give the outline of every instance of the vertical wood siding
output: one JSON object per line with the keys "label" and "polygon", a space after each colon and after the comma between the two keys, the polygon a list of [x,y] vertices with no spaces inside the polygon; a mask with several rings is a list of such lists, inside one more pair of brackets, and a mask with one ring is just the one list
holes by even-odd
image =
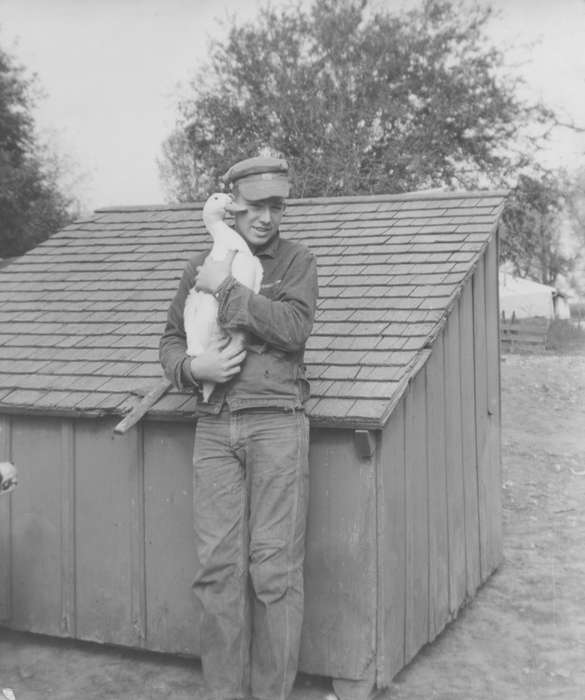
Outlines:
{"label": "vertical wood siding", "polygon": [[[72,420],[15,416],[0,418],[0,456],[13,459],[20,469],[20,486],[9,496],[0,499],[0,544],[3,563],[0,590],[2,617],[13,628],[87,640],[192,655],[199,655],[198,626],[199,614],[191,589],[195,566],[192,531],[192,472],[193,424],[144,422],[125,435],[113,435],[114,420]],[[311,431],[311,481],[306,570],[306,611],[301,654],[301,669],[306,672],[359,679],[374,660],[376,645],[376,457],[359,459],[352,432],[331,429]]]}
{"label": "vertical wood siding", "polygon": [[485,263],[483,258],[479,263],[473,278],[473,304],[474,336],[475,402],[476,460],[478,476],[479,535],[480,539],[480,580],[484,580],[489,574],[489,569],[487,557],[488,545],[488,515],[487,511],[489,495],[488,491],[490,482],[489,471],[490,466],[489,455],[488,428],[488,380],[486,339],[487,334],[486,323],[485,282]]}
{"label": "vertical wood siding", "polygon": [[406,536],[406,605],[405,628],[405,664],[410,661],[428,639],[429,601],[429,540],[428,533],[429,523],[427,449],[426,439],[427,421],[425,396],[426,392],[425,372],[421,371],[414,379],[405,400],[406,422],[405,453],[406,471],[405,488]]}
{"label": "vertical wood siding", "polygon": [[137,583],[134,578],[136,550],[133,540],[136,526],[131,520],[136,514],[131,502],[135,497],[135,473],[140,467],[136,450],[136,431],[115,438],[105,422],[88,420],[75,422],[75,479],[76,525],[75,529],[77,590],[76,594],[77,630],[79,638],[120,644],[141,646],[140,628],[132,618]]}
{"label": "vertical wood siding", "polygon": [[442,331],[435,340],[428,361],[411,382],[382,435],[378,505],[381,515],[379,568],[380,588],[379,622],[383,638],[378,644],[378,682],[385,685],[428,642],[435,638],[499,564],[502,550],[501,521],[501,497],[498,314],[497,303],[497,242],[493,240],[452,310]]}
{"label": "vertical wood siding", "polygon": [[148,614],[147,635],[149,649],[199,655],[198,615],[191,589],[196,564],[193,543],[193,496],[192,459],[194,432],[192,425],[147,422],[142,424],[144,435],[144,470],[145,492],[146,593]]}
{"label": "vertical wood siding", "polygon": [[375,459],[358,459],[352,431],[316,430],[311,433],[310,454],[311,480],[305,575],[305,614],[302,638],[300,667],[303,671],[337,677],[360,678],[374,657],[377,596],[376,565],[376,528]]}
{"label": "vertical wood siding", "polygon": [[463,474],[466,554],[466,578],[467,596],[472,597],[480,584],[479,519],[476,440],[475,364],[475,349],[474,336],[472,283],[470,280],[465,286],[460,301],[460,334],[459,338],[461,367],[461,431],[463,458]]}
{"label": "vertical wood siding", "polygon": [[12,421],[11,445],[14,464],[27,466],[19,469],[19,486],[11,495],[11,522],[12,538],[11,567],[12,579],[11,622],[14,628],[59,635],[61,631],[61,473],[61,430],[59,422],[54,420],[38,421],[27,417]]}
{"label": "vertical wood siding", "polygon": [[61,482],[60,486],[61,516],[60,530],[61,536],[60,560],[61,564],[61,634],[68,636],[76,636],[76,575],[75,542],[75,432],[71,422],[65,421],[60,423],[61,431]]}
{"label": "vertical wood siding", "polygon": [[[11,524],[10,520],[11,502],[11,496],[0,497],[0,622],[6,621],[10,617],[11,603]],[[0,416],[0,461],[11,461],[11,429],[9,416]]]}
{"label": "vertical wood siding", "polygon": [[443,344],[445,408],[444,413],[447,509],[449,565],[449,613],[451,617],[455,615],[461,603],[465,599],[467,590],[465,508],[465,490],[462,433],[461,360],[460,347],[460,324],[461,304],[460,300],[455,306],[446,325],[442,339]]}
{"label": "vertical wood siding", "polygon": [[499,315],[498,295],[494,291],[494,284],[497,284],[498,274],[498,240],[496,236],[489,245],[485,259],[485,279],[486,325],[487,335],[486,340],[488,385],[487,389],[489,462],[486,470],[487,478],[487,505],[486,509],[487,519],[487,547],[485,559],[488,571],[492,571],[501,563],[503,548],[502,517],[501,422],[500,387],[500,374]]}
{"label": "vertical wood siding", "polygon": [[445,402],[444,378],[443,340],[440,336],[435,343],[434,349],[425,367],[427,416],[427,449],[429,532],[429,625],[427,639],[432,640],[443,629],[449,618],[449,569],[447,489],[445,442],[445,416],[447,412],[447,406]]}
{"label": "vertical wood siding", "polygon": [[379,672],[379,686],[387,685],[393,677],[405,664],[406,578],[406,506],[405,401],[401,400],[397,406],[383,435],[381,453],[379,461],[380,476],[379,480],[378,507],[383,515],[381,519],[383,529],[379,533],[380,541],[380,582],[381,602],[379,610],[381,617],[380,628],[381,632],[378,644]]}

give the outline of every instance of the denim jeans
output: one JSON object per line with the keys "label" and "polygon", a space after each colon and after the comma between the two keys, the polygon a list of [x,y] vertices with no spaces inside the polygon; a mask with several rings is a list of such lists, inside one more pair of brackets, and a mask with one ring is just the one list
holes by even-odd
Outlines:
{"label": "denim jeans", "polygon": [[305,550],[305,530],[308,501],[308,419],[302,411],[252,410],[233,412],[224,409],[219,415],[199,417],[196,428],[194,451],[194,521],[197,567],[193,590],[201,605],[201,658],[204,678],[211,700],[229,700],[251,696],[260,700],[285,700],[291,691],[297,669],[303,609],[303,566]]}

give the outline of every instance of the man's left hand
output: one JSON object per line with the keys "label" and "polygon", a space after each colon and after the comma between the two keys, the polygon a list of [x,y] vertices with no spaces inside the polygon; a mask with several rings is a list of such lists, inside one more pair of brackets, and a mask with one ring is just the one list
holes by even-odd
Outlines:
{"label": "man's left hand", "polygon": [[198,267],[195,282],[196,289],[213,294],[218,289],[221,284],[231,273],[231,269],[232,263],[237,251],[235,250],[229,250],[223,260],[214,260],[208,255],[202,266]]}

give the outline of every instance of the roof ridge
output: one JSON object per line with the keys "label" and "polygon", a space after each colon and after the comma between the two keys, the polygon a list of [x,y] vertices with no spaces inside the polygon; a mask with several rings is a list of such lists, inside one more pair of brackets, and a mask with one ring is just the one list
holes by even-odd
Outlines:
{"label": "roof ridge", "polygon": [[508,190],[501,189],[495,190],[489,190],[474,190],[464,191],[448,190],[422,190],[397,194],[379,194],[343,196],[318,197],[291,199],[286,201],[288,205],[301,204],[323,203],[327,202],[336,203],[355,203],[377,201],[410,201],[436,199],[464,199],[501,197],[505,197],[509,194]]}
{"label": "roof ridge", "polygon": [[[288,206],[330,203],[342,204],[349,203],[365,203],[375,201],[415,201],[419,199],[451,199],[455,198],[462,199],[501,197],[506,197],[510,190],[503,189],[453,190],[436,190],[432,189],[394,194],[368,194],[298,198],[292,198],[287,201]],[[106,213],[146,211],[190,210],[203,208],[204,201],[148,205],[122,205],[103,207],[94,210],[94,213]]]}
{"label": "roof ridge", "polygon": [[153,211],[186,210],[199,209],[203,207],[204,202],[200,201],[196,202],[188,202],[161,204],[145,205],[115,205],[98,208],[94,210],[94,214],[101,213],[131,212],[133,211]]}

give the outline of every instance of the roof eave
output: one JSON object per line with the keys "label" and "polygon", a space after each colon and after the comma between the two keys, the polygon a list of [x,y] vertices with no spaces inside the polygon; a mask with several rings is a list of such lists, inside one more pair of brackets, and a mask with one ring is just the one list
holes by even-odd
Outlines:
{"label": "roof eave", "polygon": [[[107,419],[118,420],[126,416],[124,412],[114,410],[82,409],[50,408],[31,405],[7,404],[0,404],[0,415],[46,418],[103,420]],[[382,419],[362,417],[330,417],[317,414],[309,416],[311,428],[354,429],[381,430],[387,421],[385,415]],[[195,419],[194,414],[169,411],[159,411],[153,409],[144,416],[144,421],[177,422],[192,423]]]}

